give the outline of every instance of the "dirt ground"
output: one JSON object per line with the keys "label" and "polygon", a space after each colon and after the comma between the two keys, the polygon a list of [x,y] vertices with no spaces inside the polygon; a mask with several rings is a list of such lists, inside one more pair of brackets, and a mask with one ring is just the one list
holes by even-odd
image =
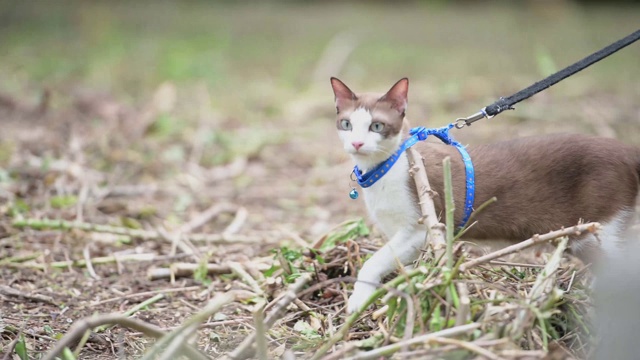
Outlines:
{"label": "dirt ground", "polygon": [[[424,41],[437,51],[407,50],[423,41],[415,33],[402,44],[395,43],[406,34],[401,30],[381,40],[378,32],[362,33],[366,21],[360,17],[352,28],[343,25],[366,9],[373,18],[381,18],[389,5],[341,5],[339,15],[314,7],[275,5],[253,12],[245,6],[212,9],[203,3],[180,9],[194,18],[192,24],[177,20],[166,33],[190,35],[209,22],[199,11],[211,16],[210,40],[235,43],[245,38],[251,44],[220,62],[230,71],[221,78],[189,68],[182,76],[179,56],[167,58],[173,67],[148,75],[141,60],[146,54],[130,50],[165,35],[127,40],[120,58],[131,56],[131,70],[122,59],[110,64],[109,34],[120,34],[110,21],[134,27],[143,10],[134,6],[128,14],[122,4],[110,12],[103,5],[64,5],[51,10],[62,19],[74,19],[80,29],[95,29],[84,35],[99,42],[101,53],[80,68],[57,60],[67,46],[85,55],[85,40],[72,40],[55,51],[56,42],[64,43],[68,29],[48,33],[46,21],[28,35],[22,22],[43,20],[43,11],[20,7],[2,14],[18,19],[6,25],[11,39],[2,48],[8,59],[0,72],[8,81],[0,85],[0,349],[5,350],[23,332],[29,358],[38,359],[78,320],[95,314],[122,313],[159,294],[164,295],[136,312],[134,317],[167,330],[179,326],[217,294],[233,290],[254,291],[226,266],[239,262],[253,275],[266,272],[277,261],[275,249],[304,249],[348,220],[366,218],[363,202],[348,199],[350,162],[340,148],[334,133],[332,96],[327,75],[354,79],[356,89],[386,90],[392,80],[408,74],[412,79],[409,117],[415,125],[441,126],[459,116],[466,116],[495,99],[539,79],[546,68],[558,69],[626,34],[637,24],[624,10],[560,7],[578,29],[586,29],[584,23],[602,13],[594,28],[585,34],[566,31],[562,37],[527,36],[525,31],[501,39],[500,30],[509,28],[518,9],[508,9],[492,29],[507,51],[490,56],[456,48],[445,54],[445,41],[434,37]],[[471,144],[552,132],[581,132],[618,138],[627,143],[640,145],[640,89],[639,46],[633,47],[558,86],[523,103],[516,110],[456,132],[456,139]],[[204,324],[197,340],[203,351],[215,357],[233,349],[254,329],[250,301],[231,303]],[[116,327],[91,335],[79,358],[94,359],[139,356],[154,342],[140,333]],[[444,28],[448,19],[471,22],[473,11],[452,7],[434,9],[426,26],[411,8],[400,7],[384,26],[406,22],[415,28]],[[303,301],[315,311],[340,314],[347,290],[343,283],[328,285],[323,297],[307,296]],[[300,358],[319,345],[317,338],[301,343],[290,332],[272,333],[269,345],[275,356],[292,345]],[[153,278],[149,274],[179,263],[201,264],[208,263],[225,267],[208,274]],[[37,222],[46,219],[114,226],[121,234],[83,229],[59,229],[59,224],[39,228],[15,226],[26,218]],[[315,282],[354,274],[352,254],[341,248],[326,257],[337,265],[328,267]],[[526,24],[541,33],[556,20],[545,8],[532,6]],[[504,62],[511,52],[525,47],[526,41],[549,46],[546,50],[529,49],[537,60]],[[283,286],[281,278],[267,276],[261,285],[270,301]],[[362,243],[362,255],[381,244],[374,226],[369,236],[351,236]],[[449,28],[458,43],[474,44],[473,29]],[[165,4],[151,10],[158,21],[166,24],[174,7]],[[358,49],[341,66],[333,55],[341,45]],[[278,34],[277,57],[264,46],[273,30]],[[208,239],[175,240],[182,234],[207,234]],[[303,22],[294,15],[314,11],[319,18]],[[562,52],[571,36],[577,39],[573,51]],[[367,68],[367,53],[383,54]],[[230,28],[227,41],[215,29]],[[376,80],[374,73],[385,66],[388,70]],[[184,45],[184,55],[188,60],[192,45]],[[256,60],[253,51],[265,53],[263,61]],[[138,230],[150,231],[151,236],[135,236]],[[52,53],[49,66],[40,58]],[[623,26],[611,29],[617,18]],[[359,338],[355,328],[350,339]],[[99,75],[112,70],[112,77]],[[299,314],[291,313],[292,324]]]}

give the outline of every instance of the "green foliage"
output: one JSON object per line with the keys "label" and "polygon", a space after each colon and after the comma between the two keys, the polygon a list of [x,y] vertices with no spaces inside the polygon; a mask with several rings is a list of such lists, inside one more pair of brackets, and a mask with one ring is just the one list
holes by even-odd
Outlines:
{"label": "green foliage", "polygon": [[360,237],[369,235],[370,231],[364,222],[362,218],[358,219],[346,221],[330,231],[324,236],[324,240],[319,250],[313,249],[297,249],[284,246],[273,250],[275,263],[263,273],[266,277],[272,277],[278,270],[282,270],[282,275],[284,282],[288,284],[293,282],[303,273],[313,271],[313,265],[305,255],[311,255],[320,265],[325,262],[323,254],[332,249],[338,244],[342,244],[350,240],[355,240]]}
{"label": "green foliage", "polygon": [[10,204],[9,213],[10,217],[15,217],[19,215],[28,213],[30,209],[29,205],[23,200],[18,198],[17,198]]}
{"label": "green foliage", "polygon": [[305,338],[308,340],[313,340],[320,339],[321,337],[317,330],[316,330],[307,322],[303,320],[298,320],[294,326],[293,325],[293,330],[299,333]]}
{"label": "green foliage", "polygon": [[[305,270],[301,267],[305,266],[301,260],[303,259],[303,254],[301,250],[295,250],[284,246],[279,249],[272,250],[276,253],[275,258],[280,265],[279,268],[283,270],[283,279],[286,284],[293,283],[301,274]],[[272,274],[278,267],[274,264],[266,273]]]}
{"label": "green foliage", "polygon": [[184,125],[184,121],[179,120],[169,114],[164,113],[159,115],[148,129],[148,134],[156,137],[161,139],[165,139],[180,133]]}
{"label": "green foliage", "polygon": [[51,207],[58,209],[64,209],[69,208],[76,205],[78,200],[77,196],[71,195],[62,195],[58,196],[52,196],[49,202],[50,202]]}
{"label": "green foliage", "polygon": [[21,334],[19,339],[15,346],[14,351],[17,356],[21,359],[19,360],[29,360],[26,343],[23,335]]}
{"label": "green foliage", "polygon": [[203,256],[193,274],[193,276],[194,280],[201,283],[205,285],[208,285],[211,281],[212,280],[208,278],[208,267],[209,257],[207,256]]}
{"label": "green foliage", "polygon": [[360,237],[369,235],[370,231],[366,225],[363,218],[350,220],[341,224],[328,233],[320,249],[321,252],[325,252],[333,248],[338,244],[343,244],[350,240],[354,240]]}
{"label": "green foliage", "polygon": [[429,322],[429,328],[431,332],[439,331],[445,328],[446,326],[445,319],[442,315],[441,310],[441,304],[437,304]]}
{"label": "green foliage", "polygon": [[510,272],[514,275],[520,279],[526,279],[524,278],[528,275],[523,271],[519,271],[517,268],[513,267],[512,267]]}
{"label": "green foliage", "polygon": [[367,338],[363,340],[359,343],[359,348],[364,349],[373,349],[378,347],[382,345],[385,339],[384,338],[383,334],[379,333],[374,334],[374,335]]}
{"label": "green foliage", "polygon": [[62,353],[62,356],[63,360],[76,360],[77,358],[73,352],[69,348],[65,348]]}
{"label": "green foliage", "polygon": [[131,217],[124,216],[120,218],[120,219],[122,226],[131,229],[142,229],[143,227],[141,223],[136,219]]}

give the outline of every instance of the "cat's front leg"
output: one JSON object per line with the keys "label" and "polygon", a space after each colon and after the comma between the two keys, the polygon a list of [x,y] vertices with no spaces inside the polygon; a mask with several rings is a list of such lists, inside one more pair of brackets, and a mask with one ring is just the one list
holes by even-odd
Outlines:
{"label": "cat's front leg", "polygon": [[379,250],[368,260],[364,264],[358,274],[353,293],[348,299],[347,312],[351,313],[360,308],[374,292],[379,285],[382,278],[400,266],[408,265],[416,259],[420,253],[420,250],[424,245],[426,231],[417,227],[411,227],[407,229],[401,230],[394,235],[389,242]]}

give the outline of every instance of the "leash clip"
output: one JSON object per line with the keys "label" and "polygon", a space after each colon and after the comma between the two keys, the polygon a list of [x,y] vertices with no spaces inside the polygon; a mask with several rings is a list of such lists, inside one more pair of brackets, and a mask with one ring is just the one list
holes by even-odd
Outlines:
{"label": "leash clip", "polygon": [[489,119],[493,117],[494,116],[489,116],[486,112],[486,108],[487,107],[483,108],[478,112],[472,115],[465,118],[460,118],[456,119],[455,124],[456,129],[461,129],[465,127],[465,126],[469,126],[474,122],[482,119],[485,118]]}

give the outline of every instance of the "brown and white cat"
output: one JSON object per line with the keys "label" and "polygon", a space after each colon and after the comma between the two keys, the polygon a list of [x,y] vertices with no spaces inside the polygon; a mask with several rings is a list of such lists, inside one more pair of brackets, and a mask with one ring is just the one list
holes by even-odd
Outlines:
{"label": "brown and white cat", "polygon": [[[571,240],[570,249],[579,257],[588,262],[593,261],[601,252],[612,257],[621,251],[621,237],[632,219],[640,184],[640,149],[611,139],[580,135],[547,135],[467,147],[475,168],[475,204],[481,204],[495,196],[499,202],[482,211],[476,218],[477,222],[464,236],[471,239],[498,239],[519,242],[534,235],[574,225],[582,221],[597,221],[604,225],[597,238],[591,234]],[[363,265],[346,309],[351,313],[364,303],[384,276],[396,269],[399,263],[407,265],[416,259],[424,245],[426,230],[418,221],[420,214],[414,183],[408,172],[409,165],[404,152],[393,166],[374,186],[363,189],[367,209],[376,226],[389,241]],[[336,127],[345,150],[364,173],[384,161],[397,150],[408,134],[409,126],[404,114],[407,107],[408,79],[401,79],[386,94],[354,93],[340,80],[331,77],[337,111]],[[431,187],[441,195],[443,188],[442,160],[447,156],[451,157],[454,189],[456,223],[461,222],[465,195],[465,170],[460,155],[455,147],[437,142],[419,142],[415,146],[424,158]],[[436,211],[441,214],[443,207],[443,195],[435,200]]]}

